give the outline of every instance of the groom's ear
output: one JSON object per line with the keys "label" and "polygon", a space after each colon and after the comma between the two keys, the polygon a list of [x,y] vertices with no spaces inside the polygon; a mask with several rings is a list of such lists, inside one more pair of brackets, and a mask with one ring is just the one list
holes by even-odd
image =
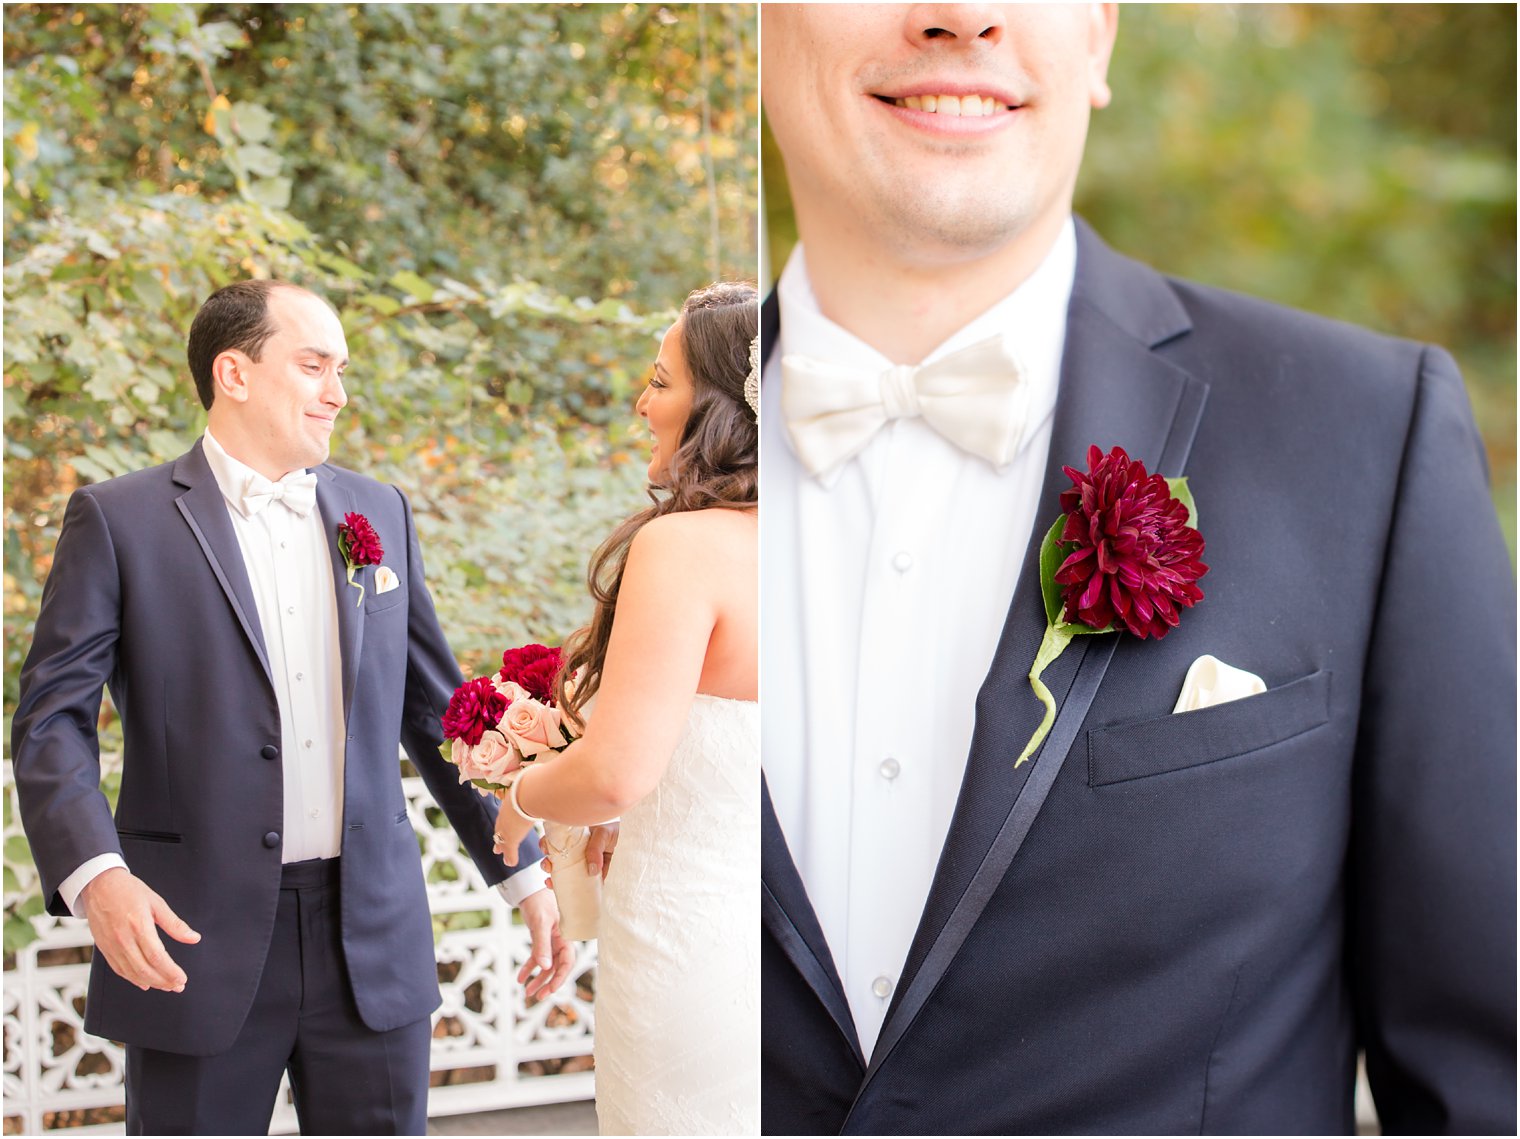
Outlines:
{"label": "groom's ear", "polygon": [[1088,23],[1088,91],[1091,108],[1100,109],[1108,106],[1113,97],[1107,79],[1108,68],[1115,42],[1119,16],[1118,5],[1113,3],[1091,5]]}
{"label": "groom's ear", "polygon": [[247,370],[251,362],[245,353],[235,349],[229,349],[215,356],[212,365],[212,380],[216,398],[225,398],[233,402],[245,403],[249,397]]}

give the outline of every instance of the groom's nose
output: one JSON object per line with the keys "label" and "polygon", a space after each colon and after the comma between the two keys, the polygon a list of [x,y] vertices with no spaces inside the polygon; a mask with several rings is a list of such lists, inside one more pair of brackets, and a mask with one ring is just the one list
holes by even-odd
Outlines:
{"label": "groom's nose", "polygon": [[340,410],[347,405],[348,398],[341,374],[334,372],[323,393],[324,402]]}
{"label": "groom's nose", "polygon": [[996,45],[1003,37],[1007,20],[1006,13],[997,6],[988,4],[915,4],[906,7],[904,33],[915,46],[924,46],[930,41],[948,41],[967,47],[980,41]]}

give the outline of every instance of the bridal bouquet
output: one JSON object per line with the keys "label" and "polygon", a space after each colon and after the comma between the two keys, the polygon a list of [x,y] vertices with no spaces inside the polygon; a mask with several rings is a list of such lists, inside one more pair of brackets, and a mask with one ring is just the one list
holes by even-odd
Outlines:
{"label": "bridal bouquet", "polygon": [[[459,778],[500,799],[506,794],[506,776],[532,762],[546,762],[576,739],[572,724],[564,718],[553,697],[553,683],[561,664],[561,649],[534,644],[504,651],[502,668],[494,675],[469,680],[456,689],[442,719],[445,758],[459,769]],[[585,857],[589,828],[544,821],[545,841],[554,862],[553,885],[560,911],[561,934],[567,939],[584,940],[597,937],[601,876],[587,871]]]}

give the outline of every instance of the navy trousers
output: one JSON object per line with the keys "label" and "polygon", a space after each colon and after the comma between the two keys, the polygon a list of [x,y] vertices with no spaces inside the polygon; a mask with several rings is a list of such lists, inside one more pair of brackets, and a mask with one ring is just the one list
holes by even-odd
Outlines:
{"label": "navy trousers", "polygon": [[392,1031],[376,1033],[362,1023],[354,1003],[340,942],[338,859],[290,863],[284,870],[273,938],[252,1009],[231,1050],[203,1058],[128,1045],[125,1073],[128,1134],[267,1135],[282,1073],[289,1072],[301,1134],[425,1134],[431,1033],[429,1017]]}

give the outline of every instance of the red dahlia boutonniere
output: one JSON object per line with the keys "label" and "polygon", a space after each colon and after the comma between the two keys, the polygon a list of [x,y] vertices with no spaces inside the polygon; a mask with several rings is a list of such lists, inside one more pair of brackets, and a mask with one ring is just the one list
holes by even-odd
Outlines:
{"label": "red dahlia boutonniere", "polygon": [[355,605],[362,604],[365,588],[353,578],[358,567],[381,564],[383,556],[383,549],[377,533],[364,515],[357,513],[347,513],[338,528],[339,548],[347,567],[347,582],[359,590],[359,598]]}
{"label": "red dahlia boutonniere", "polygon": [[1059,496],[1063,513],[1045,535],[1040,552],[1040,579],[1048,626],[1028,678],[1045,709],[1045,716],[1014,767],[1025,761],[1043,741],[1055,718],[1054,698],[1039,677],[1077,635],[1127,630],[1140,638],[1161,637],[1179,624],[1180,611],[1204,599],[1196,581],[1209,569],[1201,560],[1205,541],[1190,521],[1196,521],[1196,509],[1185,478],[1170,479],[1150,473],[1117,445],[1106,455],[1091,445],[1086,473],[1068,466],[1062,468],[1074,485]]}

